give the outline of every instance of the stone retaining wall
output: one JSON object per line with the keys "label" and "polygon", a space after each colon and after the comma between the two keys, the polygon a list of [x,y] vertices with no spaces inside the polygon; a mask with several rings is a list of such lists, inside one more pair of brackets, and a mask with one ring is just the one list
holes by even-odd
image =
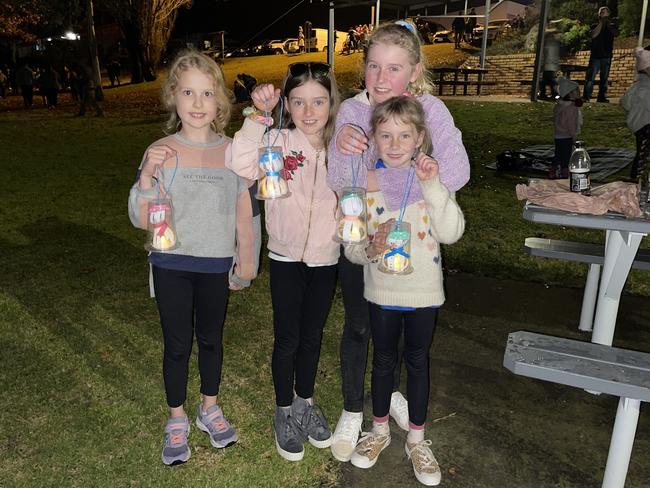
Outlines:
{"label": "stone retaining wall", "polygon": [[[513,54],[511,55],[496,55],[487,57],[485,66],[489,71],[485,78],[486,81],[493,81],[497,84],[482,87],[481,93],[487,95],[491,94],[523,96],[530,96],[530,81],[532,79],[535,54]],[[635,78],[635,61],[633,49],[614,49],[611,67],[610,66],[608,97],[620,97],[633,82]],[[587,66],[589,58],[589,51],[581,51],[562,59],[562,63]],[[463,63],[462,67],[473,67],[480,66],[479,56],[472,56]],[[585,75],[584,71],[572,74],[572,79],[579,81],[584,81]],[[596,97],[598,93],[598,75],[597,75],[592,98]],[[445,87],[445,95],[450,88],[450,87]],[[581,91],[585,85],[581,84]]]}

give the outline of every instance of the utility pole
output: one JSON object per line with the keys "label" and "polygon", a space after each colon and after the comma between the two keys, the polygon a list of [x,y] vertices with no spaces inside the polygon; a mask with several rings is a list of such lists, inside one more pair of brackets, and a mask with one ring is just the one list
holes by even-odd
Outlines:
{"label": "utility pole", "polygon": [[88,51],[91,68],[96,88],[95,94],[89,94],[89,96],[95,96],[96,100],[100,101],[104,99],[99,62],[98,57],[96,36],[95,32],[93,14],[94,16],[93,5],[93,0],[87,0],[86,24],[86,28],[88,35]]}

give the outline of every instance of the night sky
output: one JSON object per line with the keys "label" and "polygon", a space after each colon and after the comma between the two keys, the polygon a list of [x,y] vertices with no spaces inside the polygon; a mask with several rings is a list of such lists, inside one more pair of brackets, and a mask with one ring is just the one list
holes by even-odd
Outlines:
{"label": "night sky", "polygon": [[[260,0],[194,0],[193,8],[180,10],[173,36],[182,38],[186,34],[212,32],[226,30],[226,44],[236,46],[244,44],[251,45],[265,39],[296,37],[298,26],[309,20],[314,27],[328,28],[329,2],[318,0]],[[367,5],[357,7],[335,9],[335,28],[346,32],[351,25],[370,22],[371,14],[371,7]],[[259,33],[296,5],[299,5],[262,33]]]}

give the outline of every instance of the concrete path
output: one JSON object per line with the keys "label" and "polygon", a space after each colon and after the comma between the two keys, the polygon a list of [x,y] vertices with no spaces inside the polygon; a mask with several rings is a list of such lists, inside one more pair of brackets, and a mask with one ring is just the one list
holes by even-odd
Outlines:
{"label": "concrete path", "polygon": [[[576,389],[516,376],[501,367],[508,332],[524,330],[589,341],[589,335],[577,331],[582,290],[453,274],[447,276],[447,303],[441,311],[431,356],[431,389],[427,428],[433,451],[441,465],[443,474],[442,487],[489,488],[600,487],[618,398],[603,395],[595,396]],[[341,465],[340,487],[422,487],[415,479],[404,453],[405,434],[391,420],[392,442],[373,469],[361,470],[347,464]],[[650,352],[650,300],[646,298],[622,297],[614,346]],[[650,487],[650,411],[642,407],[626,488]],[[366,402],[365,419],[371,419],[369,396]],[[401,391],[406,387],[404,370]],[[368,420],[363,427],[370,428]]]}

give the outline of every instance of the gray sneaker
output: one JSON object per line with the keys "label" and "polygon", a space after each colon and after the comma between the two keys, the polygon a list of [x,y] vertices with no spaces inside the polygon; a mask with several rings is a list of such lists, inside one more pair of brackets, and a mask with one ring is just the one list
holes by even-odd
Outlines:
{"label": "gray sneaker", "polygon": [[305,439],[299,425],[291,414],[280,407],[276,407],[276,411],[274,421],[274,430],[276,446],[278,453],[285,459],[291,461],[301,461],[304,455],[304,448],[303,444]]}
{"label": "gray sneaker", "polygon": [[315,405],[311,405],[304,399],[297,396],[292,403],[291,411],[303,433],[303,436],[308,437],[310,443],[317,448],[325,448],[330,447],[332,440],[332,435],[326,419],[321,409]]}
{"label": "gray sneaker", "polygon": [[196,425],[199,429],[209,434],[211,445],[216,448],[225,448],[237,442],[238,438],[236,432],[224,417],[221,408],[216,405],[211,406],[206,412],[203,412],[200,403],[197,409]]}
{"label": "gray sneaker", "polygon": [[175,417],[169,419],[165,428],[165,438],[161,456],[163,464],[170,466],[185,463],[191,457],[191,452],[188,443],[188,438],[190,427],[187,417]]}

